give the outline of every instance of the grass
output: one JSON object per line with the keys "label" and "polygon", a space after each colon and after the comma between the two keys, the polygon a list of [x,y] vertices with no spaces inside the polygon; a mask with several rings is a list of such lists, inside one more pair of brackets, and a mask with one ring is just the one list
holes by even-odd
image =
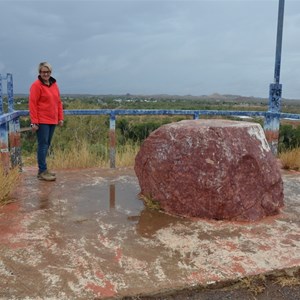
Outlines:
{"label": "grass", "polygon": [[127,144],[126,144],[122,147],[117,147],[116,156],[116,166],[119,167],[127,167],[134,166],[135,161],[135,157],[137,154],[139,150],[140,146],[136,143],[132,144],[133,143],[129,143]]}
{"label": "grass", "polygon": [[141,194],[140,195],[141,200],[143,200],[146,206],[151,209],[154,210],[160,210],[161,206],[160,208],[160,203],[154,199],[149,196],[145,196]]}
{"label": "grass", "polygon": [[283,287],[300,286],[300,276],[299,270],[295,269],[289,269],[285,270],[279,271],[272,273],[274,274],[264,275],[262,274],[250,277],[244,278],[241,281],[243,287],[245,287],[253,293],[251,294],[257,295],[263,292],[268,287],[267,284],[268,281],[272,282],[273,286],[275,284],[281,287]]}
{"label": "grass", "polygon": [[[87,141],[82,141],[79,146],[74,143],[70,148],[63,150],[58,148],[54,148],[51,152],[47,160],[50,169],[82,168],[97,167],[109,167],[110,164],[109,159],[109,150],[108,146],[104,147],[99,147],[95,149],[89,145]],[[127,143],[126,145],[120,146],[116,148],[116,167],[126,167],[133,166],[136,154],[139,150],[139,145],[136,143]],[[26,161],[31,162],[33,161],[27,157]]]}
{"label": "grass", "polygon": [[257,295],[263,292],[266,288],[265,281],[266,281],[266,277],[262,274],[259,275],[250,277],[248,277],[242,278],[240,281],[239,287],[242,288],[249,290],[250,292],[256,296]]}
{"label": "grass", "polygon": [[99,167],[108,167],[108,162],[105,158],[106,155],[104,153],[104,157],[99,156],[99,154],[95,151],[93,151],[87,142],[83,140],[79,145],[73,143],[70,148],[66,149],[53,148],[47,160],[50,169],[78,168]]}
{"label": "grass", "polygon": [[279,154],[279,158],[281,162],[283,168],[286,169],[299,171],[300,169],[300,148],[294,148],[296,149],[288,150]]}
{"label": "grass", "polygon": [[12,202],[11,194],[14,190],[18,182],[20,176],[19,175],[19,169],[18,167],[12,168],[14,169],[7,170],[4,168],[2,163],[0,161],[0,206],[8,203]]}

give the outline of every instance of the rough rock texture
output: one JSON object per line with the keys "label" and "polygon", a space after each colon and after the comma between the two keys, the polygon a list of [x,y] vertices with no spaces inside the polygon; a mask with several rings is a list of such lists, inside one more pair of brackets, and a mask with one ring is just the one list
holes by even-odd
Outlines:
{"label": "rough rock texture", "polygon": [[135,160],[135,171],[140,184],[142,197],[159,203],[161,209],[169,213],[184,216],[214,219],[239,220],[247,221],[260,219],[266,216],[277,214],[283,205],[283,184],[279,168],[266,140],[262,127],[256,123],[221,120],[216,119],[212,120],[187,120],[162,126],[152,133],[144,142]]}

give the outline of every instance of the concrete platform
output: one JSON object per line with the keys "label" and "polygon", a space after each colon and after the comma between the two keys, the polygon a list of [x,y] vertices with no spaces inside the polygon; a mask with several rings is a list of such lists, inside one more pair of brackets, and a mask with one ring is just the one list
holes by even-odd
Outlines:
{"label": "concrete platform", "polygon": [[101,170],[93,169],[57,171],[57,182],[44,182],[36,179],[36,170],[26,168],[22,174],[22,181],[16,192],[16,202],[0,208],[0,299],[92,299],[121,298],[125,296],[152,295],[160,293],[233,280],[247,276],[300,267],[300,173],[284,172],[285,207],[280,215],[252,223],[241,223],[220,221],[192,220],[171,216],[144,208],[142,201],[138,199],[139,185],[132,169]]}

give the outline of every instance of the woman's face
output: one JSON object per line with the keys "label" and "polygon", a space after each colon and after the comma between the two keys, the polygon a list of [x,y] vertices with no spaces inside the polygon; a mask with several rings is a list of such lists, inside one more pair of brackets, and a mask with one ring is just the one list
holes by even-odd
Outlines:
{"label": "woman's face", "polygon": [[51,71],[46,67],[42,67],[40,71],[40,75],[43,81],[47,81],[45,82],[49,81],[49,79],[51,75]]}

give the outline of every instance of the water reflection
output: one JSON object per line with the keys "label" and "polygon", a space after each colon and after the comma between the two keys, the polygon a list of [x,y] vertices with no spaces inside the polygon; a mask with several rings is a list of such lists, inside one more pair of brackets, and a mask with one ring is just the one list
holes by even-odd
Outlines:
{"label": "water reflection", "polygon": [[110,211],[115,210],[115,206],[116,200],[115,196],[116,196],[115,188],[115,184],[110,184],[109,189],[109,200],[110,206],[109,204],[110,210]]}
{"label": "water reflection", "polygon": [[179,217],[169,215],[163,212],[151,209],[145,208],[141,213],[138,219],[137,226],[136,224],[136,229],[139,235],[150,238],[151,237],[156,234],[157,231],[164,228],[171,227],[173,224],[184,221],[184,220]]}
{"label": "water reflection", "polygon": [[[183,222],[182,218],[166,214],[163,212],[151,209],[145,207],[143,201],[139,199],[138,195],[139,193],[139,189],[137,186],[131,185],[128,183],[126,184],[111,182],[109,184],[109,212],[112,213],[119,212],[126,213],[127,217],[126,219],[130,222],[134,222],[136,226],[137,233],[142,236],[150,238],[155,235],[157,231],[163,228],[169,227],[173,224],[177,222]],[[118,219],[118,214],[114,216]]]}
{"label": "water reflection", "polygon": [[38,208],[44,210],[44,209],[48,209],[50,206],[50,196],[53,188],[52,184],[51,186],[48,182],[39,181],[38,184],[38,192],[37,196],[38,204]]}

